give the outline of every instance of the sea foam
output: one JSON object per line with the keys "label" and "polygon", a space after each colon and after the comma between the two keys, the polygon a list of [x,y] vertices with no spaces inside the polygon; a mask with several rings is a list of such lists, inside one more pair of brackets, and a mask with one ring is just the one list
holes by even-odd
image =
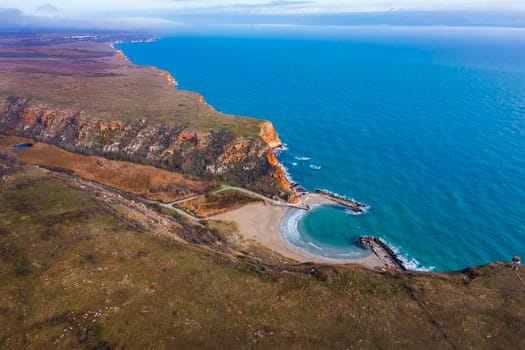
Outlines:
{"label": "sea foam", "polygon": [[302,217],[306,215],[307,211],[299,209],[292,209],[286,214],[281,223],[281,230],[283,237],[287,242],[295,245],[296,244],[301,241],[301,235],[298,229],[298,223]]}
{"label": "sea foam", "polygon": [[391,248],[403,265],[407,270],[416,271],[430,272],[434,270],[436,266],[422,266],[419,261],[401,252],[399,248],[389,243],[385,240],[381,238],[380,240],[386,245]]}

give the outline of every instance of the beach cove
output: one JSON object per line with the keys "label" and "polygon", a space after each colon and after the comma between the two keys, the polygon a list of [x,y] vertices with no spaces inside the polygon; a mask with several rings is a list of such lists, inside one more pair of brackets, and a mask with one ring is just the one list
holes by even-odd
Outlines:
{"label": "beach cove", "polygon": [[293,205],[283,205],[268,202],[246,205],[238,209],[210,217],[207,219],[234,222],[243,241],[251,240],[286,257],[302,263],[307,262],[330,264],[358,264],[371,269],[390,267],[396,269],[404,269],[404,265],[398,264],[396,255],[380,247],[378,250],[355,246],[351,248],[325,250],[312,242],[305,242],[301,236],[298,225],[299,220],[317,208],[334,208],[343,209],[340,204],[324,194],[318,193],[305,192],[301,197],[300,202]]}
{"label": "beach cove", "polygon": [[497,30],[488,37],[483,30],[452,29],[448,31],[427,28],[417,35],[400,30],[387,33],[378,30],[359,34],[343,32],[321,38],[224,37],[220,38],[188,37],[165,38],[153,43],[122,44],[116,45],[136,64],[155,66],[169,71],[177,79],[179,89],[197,91],[205,96],[208,103],[223,112],[271,120],[286,147],[279,159],[293,179],[308,190],[323,189],[362,201],[373,208],[367,215],[356,216],[334,210],[316,211],[302,222],[309,227],[329,227],[331,222],[337,222],[336,243],[351,247],[358,236],[373,236],[383,239],[406,260],[411,269],[448,271],[504,260],[525,250],[522,227],[525,227],[525,187],[520,179],[525,178],[523,137],[525,102],[525,36],[522,31]]}

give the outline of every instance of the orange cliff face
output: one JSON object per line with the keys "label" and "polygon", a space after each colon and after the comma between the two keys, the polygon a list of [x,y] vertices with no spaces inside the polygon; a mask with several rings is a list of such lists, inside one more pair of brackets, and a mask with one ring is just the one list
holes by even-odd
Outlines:
{"label": "orange cliff face", "polygon": [[130,60],[125,55],[121,50],[115,50],[115,55],[118,59],[122,60],[128,64],[131,64]]}
{"label": "orange cliff face", "polygon": [[19,119],[27,123],[39,122],[42,126],[47,126],[49,120],[54,114],[53,112],[47,111],[40,108],[34,107],[25,107],[19,114]]}
{"label": "orange cliff face", "polygon": [[177,141],[188,141],[197,140],[197,136],[198,137],[196,133],[183,133],[178,136]]}
{"label": "orange cliff face", "polygon": [[116,131],[121,129],[122,127],[121,123],[117,122],[113,122],[115,123],[101,123],[100,127],[100,131]]}
{"label": "orange cliff face", "polygon": [[226,158],[224,162],[227,164],[239,162],[243,160],[246,156],[245,152],[246,146],[245,142],[239,142],[228,147],[223,153]]}
{"label": "orange cliff face", "polygon": [[161,71],[160,73],[159,71],[159,76],[163,77],[168,81],[169,85],[174,86],[176,85],[176,82],[174,78],[169,72],[165,71]]}
{"label": "orange cliff face", "polygon": [[283,188],[287,190],[291,190],[291,186],[289,182],[283,169],[280,164],[276,166],[276,177],[279,181],[282,187]]}
{"label": "orange cliff face", "polygon": [[[243,135],[229,134],[236,137],[225,139],[215,137],[213,130],[192,130],[186,127],[182,133],[179,126],[166,121],[120,120],[106,120],[94,117],[87,112],[64,108],[56,109],[46,105],[30,104],[27,100],[19,99],[0,100],[0,125],[5,134],[9,132],[13,135],[30,136],[47,143],[72,148],[77,152],[103,156],[128,161],[145,162],[174,171],[182,169],[186,173],[192,176],[216,177],[251,189],[258,190],[267,195],[289,200],[294,193],[287,179],[287,175],[273,151],[282,144],[271,123],[257,122],[259,129],[255,135]],[[190,98],[196,98],[198,94],[190,94]],[[200,164],[206,164],[206,169],[202,170]],[[159,133],[159,130],[168,130],[168,133]],[[160,83],[165,84],[165,80],[159,78]]]}
{"label": "orange cliff face", "polygon": [[272,149],[269,149],[268,152],[268,160],[271,165],[276,167],[280,165]]}
{"label": "orange cliff face", "polygon": [[37,121],[40,111],[38,109],[31,107],[26,107],[20,112],[19,116],[19,119],[22,120],[27,123],[33,122]]}
{"label": "orange cliff face", "polygon": [[260,136],[270,147],[267,157],[270,164],[276,168],[274,176],[278,179],[280,183],[282,188],[286,190],[291,190],[291,185],[287,178],[285,173],[273,151],[276,148],[282,146],[281,140],[280,140],[278,135],[273,126],[270,122],[264,122],[261,126]]}
{"label": "orange cliff face", "polygon": [[273,126],[272,123],[268,122],[264,122],[261,126],[260,135],[263,140],[273,149],[282,146],[281,140],[280,140],[278,135]]}
{"label": "orange cliff face", "polygon": [[45,126],[47,125],[48,121],[53,115],[53,113],[51,112],[45,112],[41,118],[41,124]]}

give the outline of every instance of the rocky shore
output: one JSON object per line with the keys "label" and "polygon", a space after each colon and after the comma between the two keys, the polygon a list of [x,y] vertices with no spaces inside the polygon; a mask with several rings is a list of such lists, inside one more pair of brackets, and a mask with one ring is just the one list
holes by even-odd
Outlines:
{"label": "rocky shore", "polygon": [[405,271],[407,270],[403,263],[398,257],[396,253],[382,240],[376,237],[365,237],[363,236],[358,238],[358,242],[362,247],[371,249],[376,256],[383,262],[384,266],[398,270]]}
{"label": "rocky shore", "polygon": [[364,214],[370,207],[367,205],[359,202],[355,200],[344,197],[333,193],[329,191],[319,189],[315,191],[315,192],[325,197],[339,205],[345,207],[349,208],[352,213],[356,215]]}

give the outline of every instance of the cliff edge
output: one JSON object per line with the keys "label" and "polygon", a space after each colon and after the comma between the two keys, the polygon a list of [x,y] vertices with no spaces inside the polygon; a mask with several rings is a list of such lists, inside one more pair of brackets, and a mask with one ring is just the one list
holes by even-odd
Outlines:
{"label": "cliff edge", "polygon": [[111,42],[126,39],[112,36],[83,36],[82,40],[60,35],[40,35],[36,37],[25,34],[0,37],[0,133],[21,136],[56,145],[69,151],[146,164],[205,179],[215,179],[241,186],[272,196],[287,198],[292,192],[283,170],[272,151],[282,143],[270,122],[219,113],[206,103],[203,97],[195,93],[176,89],[175,80],[169,73],[153,67],[134,66],[120,51],[114,49]]}

